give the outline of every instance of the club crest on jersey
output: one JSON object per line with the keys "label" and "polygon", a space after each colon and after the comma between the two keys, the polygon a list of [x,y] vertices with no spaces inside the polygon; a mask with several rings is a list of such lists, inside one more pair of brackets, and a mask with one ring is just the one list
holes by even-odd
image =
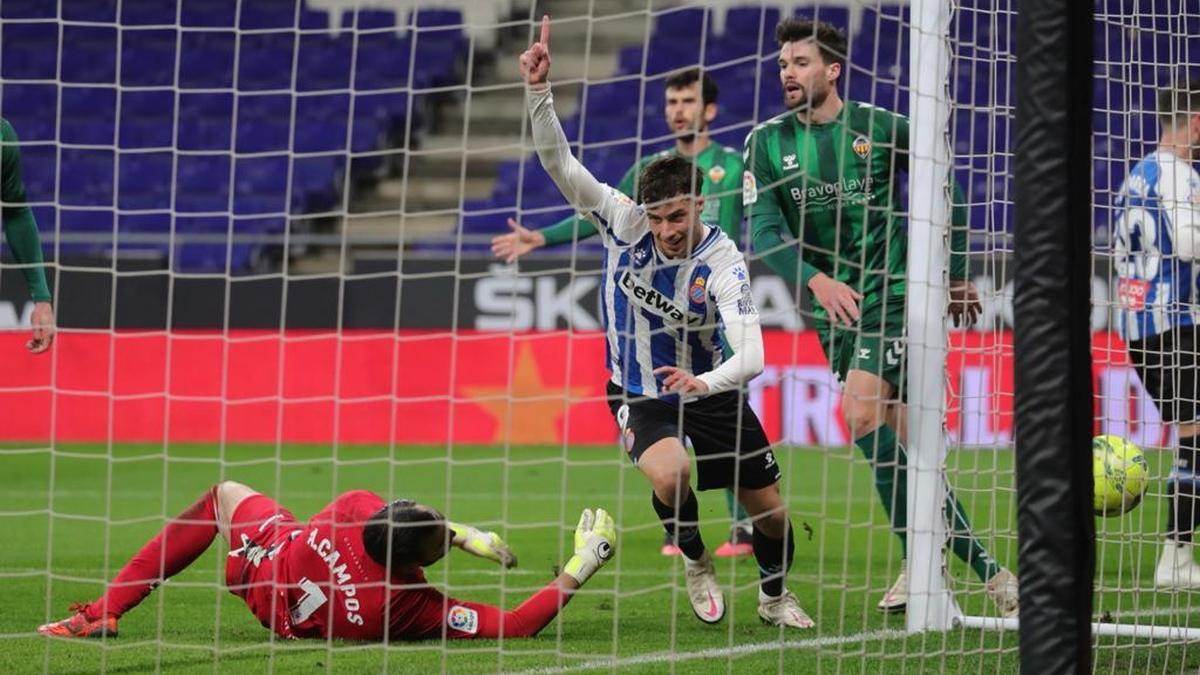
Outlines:
{"label": "club crest on jersey", "polygon": [[467,607],[456,605],[450,608],[447,614],[446,622],[448,627],[453,630],[473,635],[478,632],[478,612]]}
{"label": "club crest on jersey", "polygon": [[853,151],[861,158],[866,159],[870,153],[872,148],[872,145],[869,139],[863,135],[859,135],[854,140],[852,144]]}
{"label": "club crest on jersey", "polygon": [[675,305],[672,299],[630,272],[626,270],[617,283],[631,304],[638,306],[675,324],[699,325],[704,321],[705,316],[691,313]]}
{"label": "club crest on jersey", "polygon": [[689,290],[689,298],[693,303],[702,304],[705,298],[706,280],[704,276],[697,276],[693,282]]}
{"label": "club crest on jersey", "polygon": [[709,180],[715,183],[720,183],[727,173],[724,168],[720,166],[712,166],[707,173]]}
{"label": "club crest on jersey", "polygon": [[797,155],[794,153],[782,156],[782,168],[785,170],[789,170],[798,169]]}
{"label": "club crest on jersey", "polygon": [[743,206],[749,206],[757,202],[757,191],[756,180],[750,171],[743,172],[742,197]]}

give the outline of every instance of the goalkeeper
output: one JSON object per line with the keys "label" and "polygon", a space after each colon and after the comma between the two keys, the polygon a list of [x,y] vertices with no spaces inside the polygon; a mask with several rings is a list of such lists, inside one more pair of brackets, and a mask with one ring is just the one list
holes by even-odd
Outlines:
{"label": "goalkeeper", "polygon": [[[787,112],[756,127],[746,139],[743,201],[748,210],[754,248],[775,272],[812,292],[816,324],[824,352],[843,387],[843,412],[853,439],[875,470],[875,484],[905,554],[907,483],[904,422],[906,225],[898,210],[899,172],[906,170],[909,136],[908,119],[874,106],[840,99],[836,86],[845,64],[847,38],[836,26],[790,17],[776,26],[780,74]],[[949,490],[945,506],[953,552],[973,568],[1004,617],[1017,615],[1017,578],[995,562],[971,531],[964,509]],[[966,209],[956,205],[953,215],[954,235],[950,265],[950,313],[956,323],[973,323],[981,308],[974,287],[967,278],[965,255]],[[907,568],[903,563],[899,577],[877,606],[882,611],[903,611],[907,604]],[[957,203],[964,201],[955,186]]]}
{"label": "goalkeeper", "polygon": [[[676,156],[692,159],[705,178],[700,190],[705,199],[701,220],[718,227],[741,248],[743,210],[740,191],[743,166],[740,152],[711,141],[709,129],[718,114],[719,89],[710,76],[692,68],[674,74],[665,80],[664,111],[667,125],[675,135],[675,147],[645,156],[628,169],[616,189],[632,199],[637,195],[637,180],[644,168],[657,159]],[[587,217],[571,216],[542,230],[529,230],[510,217],[508,223],[513,232],[495,237],[492,241],[492,253],[509,263],[537,248],[567,244],[597,235],[596,226]],[[718,558],[753,555],[752,528],[746,512],[737,501],[732,490],[725,490],[726,503],[734,523],[728,540],[713,552]],[[665,536],[661,551],[665,555],[680,555],[681,551],[669,534]]]}
{"label": "goalkeeper", "polygon": [[0,118],[0,205],[0,214],[6,239],[16,261],[20,265],[34,308],[31,317],[33,331],[31,339],[26,343],[26,349],[35,354],[45,352],[51,345],[55,336],[51,298],[42,264],[43,258],[38,228],[31,209],[28,205],[23,181],[19,142],[14,129],[6,119]]}
{"label": "goalkeeper", "polygon": [[342,494],[304,525],[274,500],[234,481],[224,481],[212,487],[153,538],[123,567],[101,597],[90,603],[73,605],[72,617],[37,628],[41,634],[59,637],[116,637],[119,618],[146,598],[154,588],[195,561],[218,535],[230,545],[224,573],[229,591],[242,599],[261,624],[284,638],[335,638],[353,640],[399,640],[522,637],[534,636],[552,620],[577,590],[614,554],[615,526],[603,509],[583,511],[575,536],[575,553],[559,576],[511,612],[484,604],[448,598],[427,583],[422,569],[439,561],[452,545],[509,568],[517,563],[511,551],[496,534],[447,521],[437,510],[406,499],[388,503],[370,491],[353,491]]}

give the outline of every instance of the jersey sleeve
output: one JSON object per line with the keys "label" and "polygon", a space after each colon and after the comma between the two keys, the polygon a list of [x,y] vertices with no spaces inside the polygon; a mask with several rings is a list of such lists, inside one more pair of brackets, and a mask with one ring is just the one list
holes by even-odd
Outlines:
{"label": "jersey sleeve", "polygon": [[728,237],[737,244],[739,250],[747,247],[742,238],[742,225],[744,209],[741,190],[745,168],[740,154],[731,150],[727,150],[724,163],[725,174],[718,188],[718,193],[721,203],[719,214],[719,225]]}
{"label": "jersey sleeve", "polygon": [[708,293],[717,306],[726,346],[732,353],[716,369],[696,376],[709,387],[709,394],[739,388],[762,372],[765,360],[760,317],[753,301],[748,271],[744,263],[739,260],[716,271],[710,277]]}
{"label": "jersey sleeve", "polygon": [[784,234],[787,226],[778,195],[766,145],[764,127],[758,127],[747,136],[744,148],[743,161],[744,167],[742,193],[743,206],[750,230],[753,249],[773,271],[790,282],[805,286],[818,271],[815,267],[803,261],[799,253],[799,242]]}
{"label": "jersey sleeve", "polygon": [[1194,260],[1200,257],[1200,176],[1184,161],[1174,158],[1171,162],[1160,162],[1161,172],[1158,188],[1161,206],[1171,226],[1174,251],[1181,259]]}
{"label": "jersey sleeve", "polygon": [[539,590],[514,610],[507,611],[492,605],[451,598],[432,588],[425,588],[401,591],[394,594],[389,623],[389,635],[392,639],[407,640],[445,638],[454,639],[532,637],[542,630],[558,613],[571,597],[554,581]]}
{"label": "jersey sleeve", "polygon": [[23,265],[21,271],[31,298],[36,302],[50,302],[51,298],[43,265],[44,260],[39,233],[32,209],[28,205],[23,180],[19,143],[15,130],[7,120],[0,119],[0,217],[7,242],[17,263]]}

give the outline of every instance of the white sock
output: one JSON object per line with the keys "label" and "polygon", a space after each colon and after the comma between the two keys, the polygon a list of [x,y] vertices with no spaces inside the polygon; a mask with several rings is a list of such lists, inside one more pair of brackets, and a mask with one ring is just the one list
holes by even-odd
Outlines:
{"label": "white sock", "polygon": [[758,591],[758,595],[759,603],[762,604],[775,600],[782,596],[782,592],[780,596],[771,596],[767,594],[763,591],[762,587],[760,586]]}

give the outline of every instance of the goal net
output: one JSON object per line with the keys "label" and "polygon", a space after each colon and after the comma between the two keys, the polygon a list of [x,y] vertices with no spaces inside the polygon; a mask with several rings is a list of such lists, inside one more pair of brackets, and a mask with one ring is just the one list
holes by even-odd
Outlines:
{"label": "goal net", "polygon": [[[17,131],[24,189],[40,232],[60,333],[48,355],[23,352],[33,306],[21,268],[9,254],[0,274],[0,340],[0,520],[9,534],[0,565],[6,600],[0,618],[0,671],[441,671],[748,670],[795,672],[922,669],[935,657],[947,671],[1015,671],[1017,639],[1002,607],[1007,572],[1017,570],[1011,311],[1014,0],[961,0],[942,8],[872,0],[806,2],[353,0],[4,0],[0,5],[0,113]],[[601,180],[616,187],[640,159],[684,146],[668,110],[671,76],[697,66],[717,87],[716,107],[699,136],[729,164],[705,164],[707,215],[728,229],[748,258],[749,292],[763,324],[766,365],[745,394],[773,444],[796,550],[786,585],[817,624],[806,631],[763,626],[758,617],[759,566],[724,491],[698,491],[701,536],[713,558],[729,606],[723,623],[706,627],[692,615],[683,560],[670,556],[645,478],[627,455],[608,405],[604,247],[581,230],[510,265],[492,256],[491,241],[511,228],[569,227],[573,213],[535,157],[516,57],[534,39],[542,11],[551,14],[554,104],[575,155]],[[350,489],[412,499],[504,537],[521,561],[508,571],[455,550],[425,574],[452,597],[513,607],[552,579],[573,550],[572,530],[582,507],[605,507],[618,523],[617,554],[535,639],[360,643],[329,639],[289,642],[265,630],[224,583],[229,548],[221,541],[120,619],[120,638],[49,642],[33,629],[98,596],[131,555],[215,482],[232,479],[271,496],[304,521]],[[1197,613],[1190,593],[1155,589],[1174,441],[1129,365],[1116,330],[1111,238],[1116,192],[1130,166],[1156,142],[1153,93],[1199,56],[1200,13],[1191,2],[1097,2],[1094,328],[1097,432],[1124,436],[1147,451],[1151,489],[1135,512],[1098,522],[1097,622],[1166,631],[1097,637],[1097,663],[1114,670],[1181,669]],[[817,18],[848,36],[837,93],[860,113],[835,141],[811,124],[798,127],[802,142],[773,160],[788,179],[755,183],[759,195],[778,190],[808,228],[824,222],[833,233],[782,238],[850,282],[884,255],[883,292],[907,283],[908,293],[862,301],[886,321],[830,331],[809,292],[756,237],[757,216],[740,174],[746,135],[768,119],[788,119],[774,28],[790,16]],[[843,377],[826,354],[840,349],[851,372],[875,363],[877,389],[858,398],[864,415],[847,422]],[[982,310],[971,328],[953,328],[944,312],[956,278],[973,282]],[[883,243],[853,228],[855,218],[900,232]],[[907,139],[878,125],[899,119]]]}

